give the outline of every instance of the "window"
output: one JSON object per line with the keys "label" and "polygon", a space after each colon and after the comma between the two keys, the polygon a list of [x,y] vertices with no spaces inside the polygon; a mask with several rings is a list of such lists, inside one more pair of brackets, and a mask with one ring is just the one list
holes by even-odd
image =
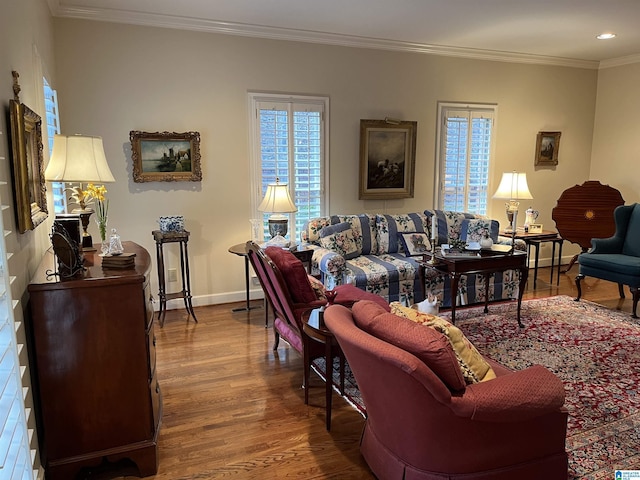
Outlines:
{"label": "window", "polygon": [[481,214],[487,214],[489,172],[493,153],[493,132],[497,107],[493,105],[476,105],[441,103],[438,106],[438,145],[436,185],[435,189],[437,196],[436,203],[440,209]]}
{"label": "window", "polygon": [[305,221],[311,218],[323,215],[326,209],[326,187],[327,163],[326,152],[328,125],[328,98],[303,96],[255,94],[250,94],[252,182],[254,217],[263,219],[265,237],[270,238],[266,229],[266,221],[270,213],[258,212],[257,207],[264,196],[268,184],[278,181],[288,184],[291,197],[298,210],[290,216],[288,238],[297,239]]}
{"label": "window", "polygon": [[[47,134],[49,157],[52,153],[54,136],[60,133],[60,127],[58,111],[57,94],[56,90],[52,89],[46,79],[43,76],[44,90],[44,97],[46,117]],[[54,213],[66,213],[67,203],[64,190],[66,185],[62,182],[51,182],[54,207]]]}

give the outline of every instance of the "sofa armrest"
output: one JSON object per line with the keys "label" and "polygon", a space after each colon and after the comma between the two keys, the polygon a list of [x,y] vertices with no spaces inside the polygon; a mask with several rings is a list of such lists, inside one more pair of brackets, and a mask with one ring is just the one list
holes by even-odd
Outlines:
{"label": "sofa armrest", "polygon": [[520,421],[559,411],[565,400],[565,392],[562,382],[558,377],[541,365],[535,365],[524,370],[514,372],[499,376],[491,380],[467,386],[465,390],[461,396],[452,398],[452,410],[456,415],[479,421],[502,422]]}
{"label": "sofa armrest", "polygon": [[618,254],[622,252],[622,250],[624,239],[614,236],[615,237],[603,238],[594,238],[590,241],[592,246],[588,253],[597,254]]}
{"label": "sofa armrest", "polygon": [[331,288],[342,283],[342,279],[346,270],[346,261],[343,256],[333,251],[317,245],[309,244],[306,247],[314,250],[312,257],[312,273],[320,272],[325,285]]}

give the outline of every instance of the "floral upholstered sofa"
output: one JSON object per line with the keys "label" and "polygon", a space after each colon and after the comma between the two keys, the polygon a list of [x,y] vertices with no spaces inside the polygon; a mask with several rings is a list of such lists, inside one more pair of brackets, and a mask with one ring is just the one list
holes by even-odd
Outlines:
{"label": "floral upholstered sofa", "polygon": [[[510,244],[511,238],[498,236],[499,223],[484,216],[461,212],[433,210],[404,214],[370,214],[336,215],[314,218],[307,221],[301,233],[301,241],[314,249],[312,264],[314,273],[319,274],[327,289],[345,283],[352,283],[364,290],[380,295],[390,302],[397,301],[409,304],[424,300],[424,292],[437,295],[443,307],[451,306],[450,284],[448,277],[431,268],[425,271],[425,289],[420,284],[419,261],[423,252],[431,250],[432,226],[434,226],[438,245],[457,239],[471,242],[478,241],[487,233],[497,244]],[[518,272],[509,270],[491,275],[489,292],[490,300],[518,298]],[[484,279],[482,275],[468,275],[461,278],[457,305],[473,304],[484,301]],[[524,242],[516,240],[516,249],[525,250]]]}

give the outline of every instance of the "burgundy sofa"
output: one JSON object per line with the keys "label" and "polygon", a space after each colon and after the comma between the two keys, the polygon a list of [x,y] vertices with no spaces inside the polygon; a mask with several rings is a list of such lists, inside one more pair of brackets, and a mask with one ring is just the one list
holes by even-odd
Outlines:
{"label": "burgundy sofa", "polygon": [[[567,478],[567,456],[565,450],[567,411],[564,407],[564,389],[561,381],[544,367],[537,365],[521,371],[513,372],[487,359],[496,375],[494,379],[465,386],[453,392],[421,358],[432,355],[409,337],[415,327],[426,329],[430,328],[396,316],[365,301],[354,304],[352,310],[339,305],[329,306],[324,315],[326,324],[336,337],[353,372],[366,406],[367,417],[361,441],[361,452],[374,474],[381,480],[542,480],[563,480]],[[372,318],[385,328],[393,325],[392,344],[361,329],[359,325],[370,329]],[[443,372],[442,361],[449,352],[437,351],[433,369]],[[417,350],[420,358],[397,345],[405,340]],[[436,338],[430,343],[437,349],[445,345]]]}

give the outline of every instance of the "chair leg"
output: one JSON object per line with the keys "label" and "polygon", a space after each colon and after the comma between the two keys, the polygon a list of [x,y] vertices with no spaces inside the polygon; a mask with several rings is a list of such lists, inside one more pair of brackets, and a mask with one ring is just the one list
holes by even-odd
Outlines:
{"label": "chair leg", "polygon": [[585,276],[581,274],[578,274],[575,279],[575,281],[578,293],[576,298],[573,300],[578,301],[579,301],[581,297],[582,292],[581,291],[581,286],[580,282],[585,278]]}
{"label": "chair leg", "polygon": [[273,348],[274,351],[276,351],[279,345],[279,339],[280,337],[278,331],[274,329],[274,334],[275,338]]}
{"label": "chair leg", "polygon": [[619,293],[620,298],[625,298],[624,290],[623,285],[624,284],[618,283]]}
{"label": "chair leg", "polygon": [[632,318],[638,318],[636,311],[639,298],[640,298],[640,291],[638,287],[630,287],[630,288],[632,295],[633,300],[632,313]]}

